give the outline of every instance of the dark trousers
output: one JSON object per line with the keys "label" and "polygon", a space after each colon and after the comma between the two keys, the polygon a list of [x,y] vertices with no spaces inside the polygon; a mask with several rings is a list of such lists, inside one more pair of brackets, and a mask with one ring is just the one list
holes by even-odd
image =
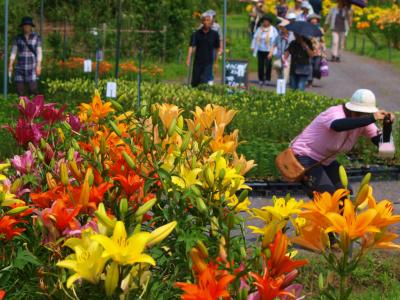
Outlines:
{"label": "dark trousers", "polygon": [[212,64],[198,64],[194,63],[193,68],[192,77],[192,81],[191,83],[192,87],[196,87],[201,84],[207,84],[210,79],[211,74],[212,70]]}
{"label": "dark trousers", "polygon": [[[305,173],[307,178],[305,182],[303,182],[303,189],[311,199],[314,191],[322,193],[324,192],[328,192],[332,194],[338,189],[343,188],[340,178],[339,173],[339,164],[336,160],[327,166],[321,165],[317,165]],[[314,165],[318,162],[306,156],[297,157],[299,161],[306,169]],[[350,191],[352,189],[349,187]]]}
{"label": "dark trousers", "polygon": [[29,92],[27,93],[25,93],[25,83],[23,82],[16,82],[16,87],[18,96],[22,96],[37,95],[38,93],[38,85],[36,81],[26,83],[28,84]]}
{"label": "dark trousers", "polygon": [[258,75],[259,81],[266,81],[264,80],[270,81],[271,79],[272,64],[272,60],[268,59],[269,52],[265,52],[259,51],[257,52],[258,62]]}

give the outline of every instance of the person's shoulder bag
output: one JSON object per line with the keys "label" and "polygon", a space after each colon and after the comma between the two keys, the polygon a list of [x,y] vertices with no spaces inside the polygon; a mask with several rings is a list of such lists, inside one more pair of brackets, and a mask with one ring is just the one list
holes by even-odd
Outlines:
{"label": "person's shoulder bag", "polygon": [[344,146],[348,138],[349,134],[347,135],[338,151],[331,154],[325,158],[311,166],[306,168],[299,162],[292,148],[289,145],[289,148],[285,150],[278,154],[275,160],[275,164],[279,172],[284,180],[288,182],[299,182],[303,181],[307,172],[316,167],[322,164],[329,159],[336,155],[340,153],[340,149]]}
{"label": "person's shoulder bag", "polygon": [[25,45],[27,46],[30,51],[34,54],[35,58],[37,57],[37,54],[35,50],[32,46],[33,45],[30,45],[24,35],[22,35],[20,36]]}

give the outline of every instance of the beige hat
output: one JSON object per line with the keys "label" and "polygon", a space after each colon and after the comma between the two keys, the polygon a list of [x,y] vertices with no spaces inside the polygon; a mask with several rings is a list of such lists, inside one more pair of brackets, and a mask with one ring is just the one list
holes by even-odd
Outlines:
{"label": "beige hat", "polygon": [[345,107],[351,111],[357,112],[368,113],[374,113],[378,111],[378,109],[376,106],[376,100],[375,96],[373,92],[367,89],[358,89],[353,95],[350,100],[350,101],[345,104]]}

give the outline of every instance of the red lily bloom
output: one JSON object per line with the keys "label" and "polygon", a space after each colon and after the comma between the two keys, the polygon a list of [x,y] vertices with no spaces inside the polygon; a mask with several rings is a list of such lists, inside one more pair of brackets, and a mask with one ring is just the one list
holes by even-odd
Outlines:
{"label": "red lily bloom", "polygon": [[113,180],[118,181],[121,185],[125,192],[128,199],[135,193],[139,193],[144,184],[144,180],[139,176],[133,172],[129,172],[126,176],[120,174],[114,177]]}
{"label": "red lily bloom", "polygon": [[236,277],[223,270],[219,270],[217,264],[210,262],[205,269],[200,272],[197,277],[197,284],[185,283],[179,282],[174,285],[184,291],[184,293],[181,297],[182,300],[211,300],[226,299],[230,297],[230,294],[228,290],[228,286]]}
{"label": "red lily bloom", "polygon": [[286,235],[279,231],[276,236],[274,242],[270,246],[271,255],[267,262],[267,267],[272,277],[277,277],[283,275],[292,271],[297,268],[302,266],[308,263],[308,260],[293,260],[287,255],[288,239]]}
{"label": "red lily bloom", "polygon": [[251,271],[249,275],[255,279],[254,285],[257,287],[260,300],[268,300],[281,299],[284,297],[291,299],[295,299],[295,296],[291,293],[284,290],[283,285],[285,279],[285,275],[282,275],[276,278],[271,277],[269,272],[267,268],[264,268],[264,274],[261,276],[258,274],[252,272]]}
{"label": "red lily bloom", "polygon": [[4,290],[0,290],[0,300],[3,300],[5,296],[6,292]]}
{"label": "red lily bloom", "polygon": [[67,228],[72,229],[77,229],[79,225],[78,221],[75,218],[79,213],[81,206],[78,206],[73,209],[67,208],[66,204],[61,200],[57,200],[52,205],[51,209],[45,209],[42,216],[45,223],[53,221],[57,229],[61,232]]}
{"label": "red lily bloom", "polygon": [[68,201],[68,197],[64,192],[64,187],[60,185],[45,192],[30,193],[30,197],[32,201],[35,205],[36,206],[40,208],[47,208],[51,207],[51,206],[55,200],[60,199],[64,201]]}
{"label": "red lily bloom", "polygon": [[10,216],[6,215],[0,219],[0,239],[3,239],[10,240],[19,235],[24,231],[25,231],[25,228],[20,228],[16,227],[17,225],[21,223],[26,223],[22,220],[18,220]]}

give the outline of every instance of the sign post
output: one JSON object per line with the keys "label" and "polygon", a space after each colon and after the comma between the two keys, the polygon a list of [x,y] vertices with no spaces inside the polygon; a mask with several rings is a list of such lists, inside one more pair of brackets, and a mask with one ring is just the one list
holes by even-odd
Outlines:
{"label": "sign post", "polygon": [[140,107],[141,103],[141,86],[142,64],[142,54],[143,50],[141,47],[139,50],[139,64],[138,81],[138,107]]}
{"label": "sign post", "polygon": [[5,98],[7,98],[8,90],[8,7],[9,1],[5,0],[4,9],[4,64],[3,85],[3,93]]}
{"label": "sign post", "polygon": [[119,75],[119,67],[121,39],[121,16],[122,4],[122,0],[118,0],[117,22],[116,27],[117,27],[116,40],[116,56],[115,61],[116,59],[115,68],[115,78],[118,79]]}
{"label": "sign post", "polygon": [[224,75],[225,80],[224,84],[229,85],[227,86],[235,87],[243,89],[247,89],[248,85],[248,64],[249,64],[247,60],[228,60],[226,64],[226,70],[225,77]]}
{"label": "sign post", "polygon": [[222,84],[225,84],[226,62],[226,52],[227,26],[227,0],[224,0],[223,20],[223,56],[222,61],[223,59],[222,74]]}

